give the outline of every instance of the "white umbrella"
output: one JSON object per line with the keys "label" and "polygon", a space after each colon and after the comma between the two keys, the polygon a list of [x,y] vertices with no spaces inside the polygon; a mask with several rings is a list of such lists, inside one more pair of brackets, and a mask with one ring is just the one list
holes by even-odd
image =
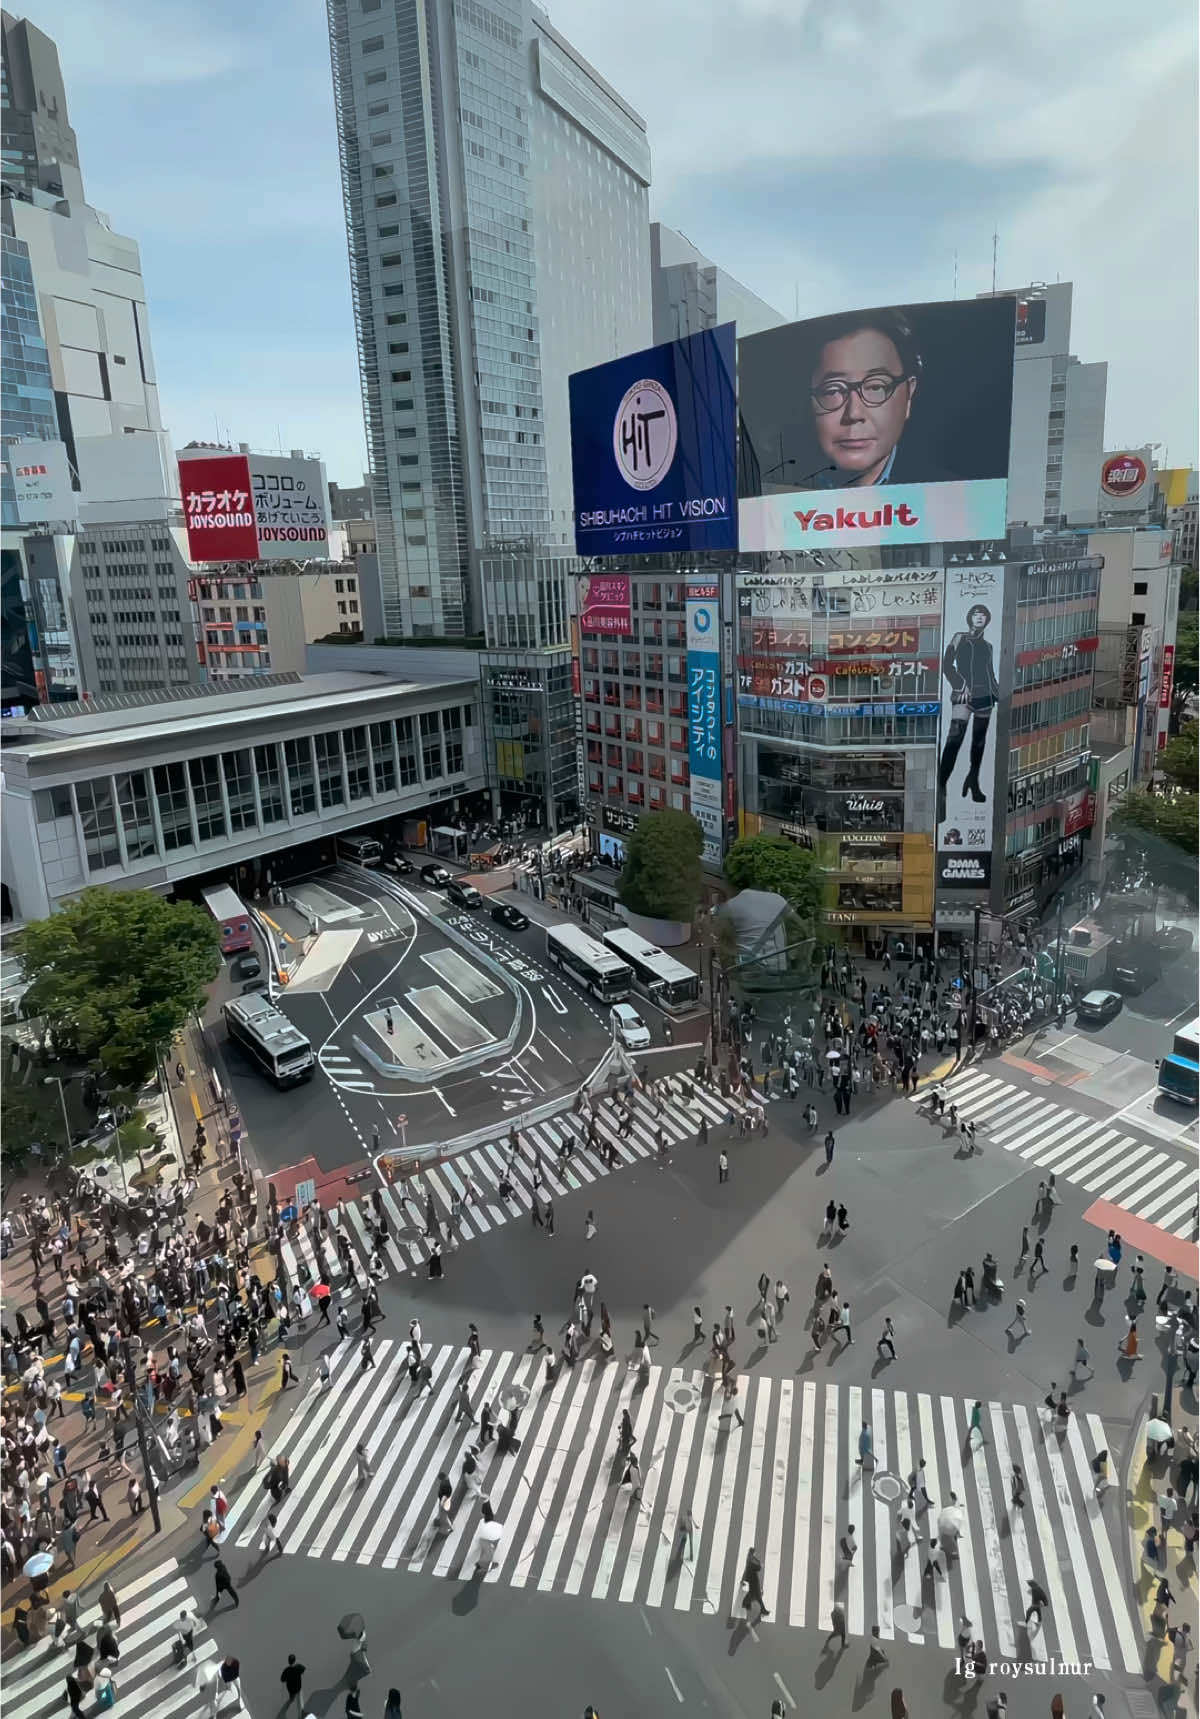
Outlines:
{"label": "white umbrella", "polygon": [[1169,1439],[1172,1435],[1172,1429],[1163,1419],[1153,1419],[1147,1424],[1145,1436],[1150,1441],[1163,1441]]}
{"label": "white umbrella", "polygon": [[1106,1257],[1095,1260],[1095,1269],[1100,1273],[1115,1277],[1117,1270],[1117,1264]]}
{"label": "white umbrella", "polygon": [[494,1544],[499,1542],[503,1533],[503,1525],[500,1521],[494,1519],[481,1523],[478,1532],[479,1540]]}
{"label": "white umbrella", "polygon": [[53,1553],[40,1551],[33,1554],[28,1558],[23,1566],[23,1573],[32,1580],[39,1578],[48,1573],[53,1563]]}

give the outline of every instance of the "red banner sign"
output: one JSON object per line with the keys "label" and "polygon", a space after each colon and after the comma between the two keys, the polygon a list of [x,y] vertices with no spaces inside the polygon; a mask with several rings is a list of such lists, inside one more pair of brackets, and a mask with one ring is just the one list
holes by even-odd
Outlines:
{"label": "red banner sign", "polygon": [[178,462],[190,559],[194,562],[256,560],[260,552],[248,458],[243,455],[224,454],[212,457],[199,457]]}
{"label": "red banner sign", "polygon": [[1063,827],[1063,836],[1069,836],[1094,824],[1096,807],[1096,796],[1090,792],[1086,792],[1066,808]]}
{"label": "red banner sign", "polygon": [[1169,644],[1163,647],[1162,670],[1159,705],[1160,709],[1170,709],[1173,689],[1173,669],[1175,650],[1175,645]]}
{"label": "red banner sign", "polygon": [[628,635],[632,633],[631,594],[631,582],[629,574],[588,576],[581,583],[580,626],[583,633],[615,635]]}
{"label": "red banner sign", "polygon": [[1077,656],[1093,653],[1098,649],[1098,636],[1090,636],[1066,644],[1031,649],[1018,653],[1016,657],[1017,667],[1031,666],[1053,659],[1060,659],[1064,662],[1069,662]]}

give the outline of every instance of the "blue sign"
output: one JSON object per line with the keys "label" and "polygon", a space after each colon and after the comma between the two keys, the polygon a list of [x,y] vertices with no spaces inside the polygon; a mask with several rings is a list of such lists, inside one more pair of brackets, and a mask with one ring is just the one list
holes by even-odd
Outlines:
{"label": "blue sign", "polygon": [[738,698],[739,707],[824,718],[845,716],[866,717],[892,716],[906,718],[936,715],[941,710],[940,702],[848,704],[809,703],[742,693]]}
{"label": "blue sign", "polygon": [[688,585],[686,612],[690,796],[690,808],[704,835],[703,860],[710,865],[720,865],[722,850],[723,731],[719,641],[719,592],[716,583]]}
{"label": "blue sign", "polygon": [[581,556],[622,555],[661,550],[737,550],[737,519],[735,447],[735,337],[732,323],[574,373],[569,379],[576,550]]}

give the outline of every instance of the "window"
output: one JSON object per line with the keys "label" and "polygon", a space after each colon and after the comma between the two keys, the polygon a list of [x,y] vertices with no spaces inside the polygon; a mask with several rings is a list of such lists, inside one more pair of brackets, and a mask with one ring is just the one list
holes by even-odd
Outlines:
{"label": "window", "polygon": [[368,117],[377,117],[389,111],[389,102],[386,100],[379,100],[368,105],[367,112]]}
{"label": "window", "polygon": [[361,9],[363,13],[371,13],[381,10],[382,0],[361,0]]}
{"label": "window", "polygon": [[316,811],[316,795],[311,746],[308,736],[300,739],[288,739],[284,743],[291,813],[295,816]]}
{"label": "window", "polygon": [[441,738],[441,728],[438,711],[424,713],[420,714],[420,727],[422,747],[422,761],[424,774],[427,779],[442,776],[444,772]]}
{"label": "window", "polygon": [[368,758],[366,729],[361,725],[344,730],[342,737],[345,756],[350,801],[368,798],[371,791],[370,767]]}
{"label": "window", "polygon": [[463,772],[464,760],[462,736],[462,711],[458,708],[451,708],[442,712],[442,716],[445,744],[446,772],[449,777]]}
{"label": "window", "polygon": [[220,839],[226,835],[225,814],[222,800],[220,774],[216,755],[191,759],[188,764],[188,773],[195,805],[198,842]]}
{"label": "window", "polygon": [[384,297],[394,297],[403,295],[405,288],[403,283],[393,283],[384,286]]}
{"label": "window", "polygon": [[398,236],[399,232],[399,224],[393,224],[385,226],[378,227],[378,236],[381,238],[388,238]]}
{"label": "window", "polygon": [[386,72],[382,70],[376,70],[368,73],[365,79],[366,86],[371,86],[379,84],[386,81]]}
{"label": "window", "polygon": [[407,312],[392,312],[386,314],[386,324],[389,326],[394,326],[406,323],[407,319]]}
{"label": "window", "polygon": [[373,176],[376,180],[388,178],[394,175],[394,167],[390,164],[376,164],[373,169]]}
{"label": "window", "polygon": [[404,259],[403,254],[399,252],[391,252],[393,253],[383,254],[380,259],[381,265],[385,267],[398,267],[403,265]]}
{"label": "window", "polygon": [[395,723],[395,728],[399,760],[399,779],[402,787],[412,786],[419,781],[419,773],[417,764],[414,729],[414,719],[410,717],[398,717]]}
{"label": "window", "polygon": [[321,805],[325,808],[343,804],[345,800],[345,791],[342,776],[342,762],[339,731],[328,731],[315,736],[315,746]]}
{"label": "window", "polygon": [[223,754],[222,760],[229,811],[230,833],[257,828],[257,819],[250,751],[243,749]]}
{"label": "window", "polygon": [[1131,625],[1136,626],[1145,626],[1145,612],[1135,612],[1131,614]]}
{"label": "window", "polygon": [[84,833],[88,870],[94,872],[121,865],[121,853],[117,833],[117,822],[110,781],[106,777],[75,784],[76,801]]}
{"label": "window", "polygon": [[364,39],[361,45],[361,52],[365,55],[381,51],[384,46],[384,37],[380,35]]}
{"label": "window", "polygon": [[375,201],[376,208],[382,208],[396,206],[398,199],[396,193],[391,193],[377,197]]}
{"label": "window", "polygon": [[254,762],[257,773],[263,825],[283,821],[285,816],[281,782],[278,748],[276,744],[258,746],[254,748]]}
{"label": "window", "polygon": [[1143,596],[1148,594],[1148,582],[1144,581],[1135,581],[1133,587],[1133,594],[1139,596]]}
{"label": "window", "polygon": [[411,382],[412,378],[412,374],[411,370],[397,370],[391,372],[391,381],[394,383],[404,383]]}
{"label": "window", "polygon": [[182,762],[154,767],[153,780],[163,834],[164,848],[168,851],[193,846],[193,839],[185,770]]}
{"label": "window", "polygon": [[394,355],[407,354],[409,351],[409,343],[406,341],[389,342],[389,354]]}
{"label": "window", "polygon": [[374,769],[376,794],[394,793],[396,788],[396,771],[393,750],[393,737],[392,722],[371,723],[369,731],[371,755]]}
{"label": "window", "polygon": [[116,776],[117,795],[128,860],[154,856],[158,849],[145,771],[136,771]]}
{"label": "window", "polygon": [[391,144],[392,139],[392,135],[390,131],[371,134],[370,142],[373,147],[383,147]]}
{"label": "window", "polygon": [[70,788],[62,787],[46,790],[37,790],[34,797],[38,823],[43,823],[72,816]]}

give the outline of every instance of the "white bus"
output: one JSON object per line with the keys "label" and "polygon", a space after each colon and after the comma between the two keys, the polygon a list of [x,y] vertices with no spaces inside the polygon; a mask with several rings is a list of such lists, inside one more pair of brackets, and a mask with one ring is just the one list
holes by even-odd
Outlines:
{"label": "white bus", "polygon": [[338,857],[361,866],[374,868],[381,863],[383,856],[383,847],[381,842],[373,836],[355,833],[338,835],[336,843]]}
{"label": "white bus", "polygon": [[311,1079],[315,1064],[311,1044],[302,1032],[266,997],[260,994],[250,994],[229,1001],[222,1007],[228,1034],[257,1062],[269,1079],[282,1088]]}
{"label": "white bus", "polygon": [[546,954],[551,962],[570,973],[573,978],[599,1000],[610,1003],[629,998],[634,977],[629,965],[582,930],[572,925],[546,928]]}
{"label": "white bus", "polygon": [[698,974],[628,927],[617,927],[603,933],[603,943],[626,962],[632,970],[635,989],[666,1013],[680,1014],[689,1013],[698,1003],[700,983]]}

